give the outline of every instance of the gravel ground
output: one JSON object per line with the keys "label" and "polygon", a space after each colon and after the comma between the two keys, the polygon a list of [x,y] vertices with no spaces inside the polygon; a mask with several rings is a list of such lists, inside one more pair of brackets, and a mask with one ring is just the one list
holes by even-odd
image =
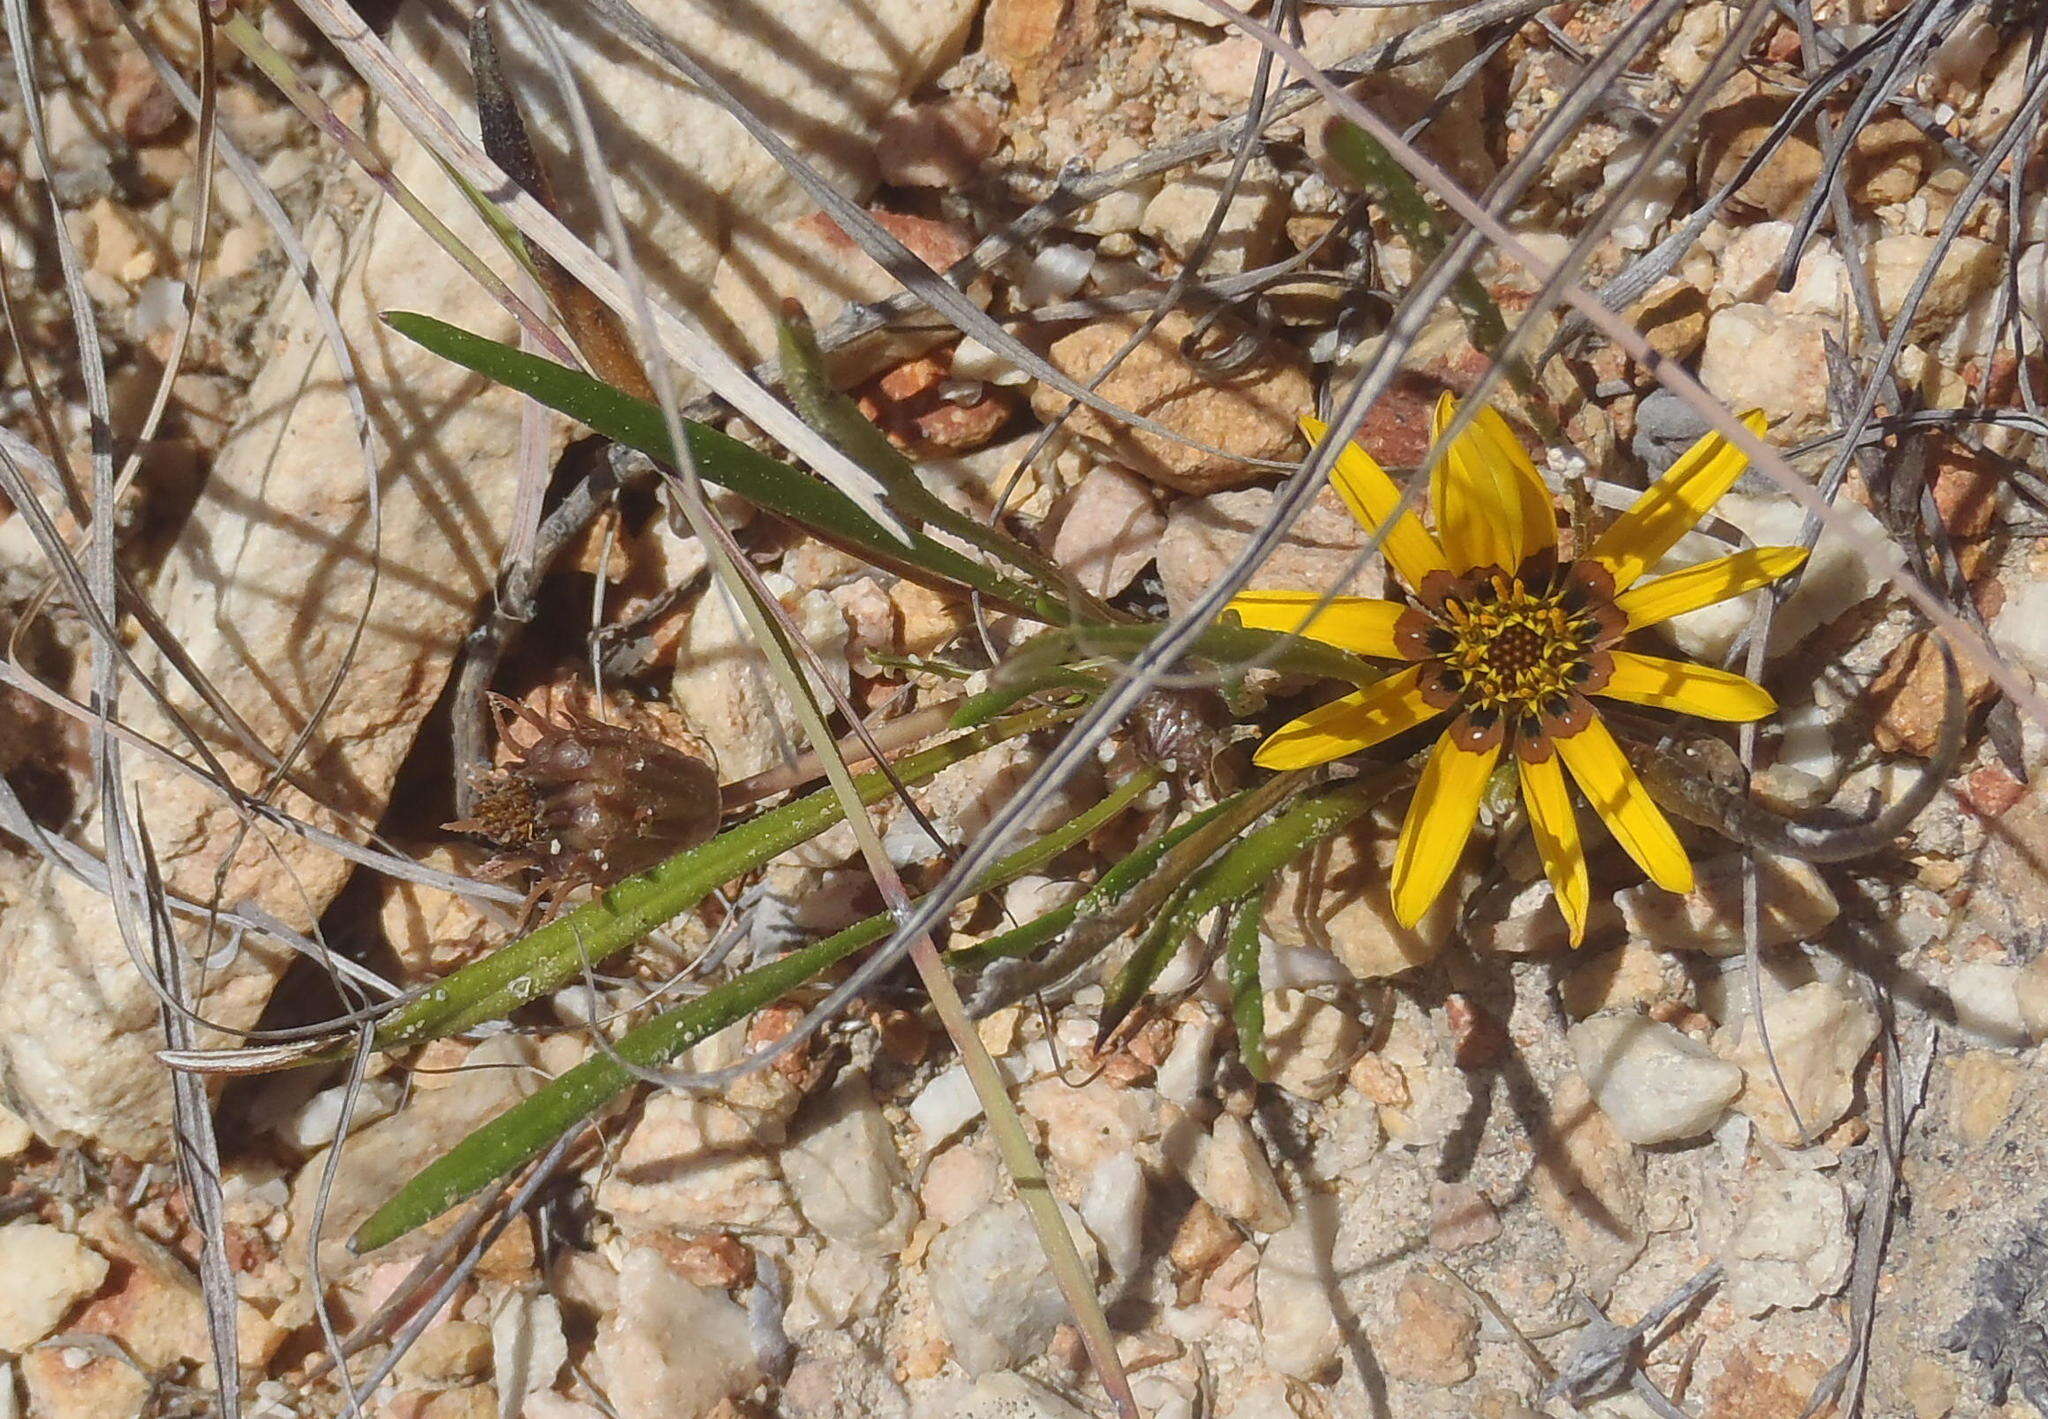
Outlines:
{"label": "gravel ground", "polygon": [[[1643,884],[1611,843],[1596,852],[1593,926],[1569,949],[1523,834],[1486,821],[1457,889],[1415,929],[1392,916],[1387,873],[1402,801],[1281,874],[1268,895],[1262,959],[1271,1083],[1237,1052],[1227,989],[1191,947],[1159,983],[1164,1005],[1112,1050],[1096,1052],[1099,969],[979,1021],[1041,1150],[1145,1413],[1159,1417],[2048,1415],[2043,735],[1974,668],[1965,677],[1971,729],[1945,789],[1890,851],[1825,868],[1760,856],[1762,951],[1744,961],[1743,856],[1688,829],[1701,885],[1682,900]],[[844,828],[776,861],[734,910],[698,914],[616,974],[535,1001],[515,1030],[374,1059],[353,1088],[331,1071],[232,1079],[215,1096],[246,1415],[346,1412],[322,1326],[369,1335],[347,1372],[358,1383],[389,1353],[394,1328],[428,1319],[365,1412],[391,1419],[1030,1418],[1109,1412],[963,1070],[906,975],[777,1065],[711,1097],[645,1089],[581,1144],[430,1319],[406,1279],[450,1232],[445,1223],[358,1258],[341,1244],[398,1184],[464,1134],[584,1058],[724,924],[763,960],[880,905]],[[58,3],[35,50],[52,165],[45,175],[18,94],[0,104],[0,256],[22,342],[5,346],[0,426],[88,471],[88,410],[51,209],[82,263],[109,380],[116,453],[140,460],[115,512],[124,564],[171,634],[273,749],[291,742],[334,686],[301,760],[310,783],[266,782],[266,770],[148,648],[147,626],[123,624],[148,671],[243,786],[318,826],[487,877],[486,849],[439,826],[454,817],[449,671],[499,568],[522,468],[579,457],[570,431],[393,342],[381,309],[417,308],[509,339],[515,328],[242,61],[224,58],[218,111],[298,231],[361,364],[384,540],[374,548],[358,427],[321,352],[321,317],[257,205],[224,177],[166,416],[146,443],[134,436],[177,349],[198,181],[194,129],[105,6]],[[1185,275],[1178,309],[1099,387],[1207,452],[1084,408],[1012,479],[1066,399],[977,342],[898,333],[835,354],[835,371],[947,499],[1045,547],[1093,596],[1146,616],[1189,606],[1263,523],[1300,414],[1329,407],[1425,262],[1325,145],[1321,103],[1278,118],[1233,184],[1230,149],[1136,180],[1065,217],[970,293],[1079,381],[1099,372],[1141,319],[1114,297],[1156,298]],[[2020,193],[1939,240],[1967,179],[2022,101],[2031,32],[1970,5],[1916,58],[1900,100],[1868,118],[1813,240],[1778,280],[1823,141],[1800,127],[1627,307],[1664,356],[1818,476],[1833,449],[1828,345],[1872,361],[1934,263],[1905,329],[1883,410],[2027,409],[2040,379],[2047,215],[2038,141],[2021,150]],[[0,830],[0,1412],[58,1419],[214,1412],[201,1233],[170,1152],[158,1010],[93,890]],[[928,0],[714,25],[678,3],[644,7],[718,68],[747,76],[822,170],[935,266],[1078,176],[1187,142],[1243,110],[1259,49],[1196,0]],[[729,783],[776,770],[803,734],[707,576],[704,550],[645,500],[603,513],[544,581],[496,686],[551,721],[572,710],[703,754]],[[574,47],[650,278],[745,359],[772,349],[769,313],[798,296],[818,324],[895,288],[735,127],[659,73],[578,38]],[[1922,625],[1863,554],[1835,530],[1776,613],[1762,675],[1783,706],[1753,791],[1788,810],[1882,802],[1936,753],[1943,671]],[[504,939],[518,905],[397,883],[299,836],[239,831],[218,797],[146,761],[130,795],[144,802],[168,883],[312,935],[401,986],[444,974]],[[1836,504],[1849,526],[1898,525],[1872,470],[1912,465],[1946,534],[1958,601],[2023,680],[2048,675],[2037,437],[1949,422],[1852,471]],[[895,717],[987,664],[972,609],[720,502],[827,677]],[[1365,79],[1360,94],[1470,190],[1492,181],[1634,10],[1568,3]],[[1805,81],[1896,12],[1891,0],[1821,9],[1811,40],[1774,17],[1696,131],[1607,217],[1584,278],[1606,283],[1669,235],[1756,151]],[[1598,339],[1568,346],[1536,396],[1502,396],[1559,491],[1581,470],[1620,499],[1663,470],[1704,428],[1650,373]],[[1733,12],[1691,5],[1608,92],[1509,216],[1533,251],[1555,257],[1598,211],[1699,76]],[[0,767],[25,813],[97,849],[105,809],[85,723],[0,686]],[[0,618],[16,665],[79,702],[92,693],[92,634],[12,502],[0,499]],[[300,1025],[337,1012],[327,973],[270,943],[193,939],[204,1014],[227,1029]],[[1488,366],[1447,305],[1358,435],[1390,468],[1412,466],[1440,392],[1464,393]],[[309,26],[269,11],[261,29],[341,116],[370,129],[402,179],[485,243],[433,158],[376,106]],[[1021,739],[947,771],[916,797],[946,843],[967,842],[1049,747]],[[1128,824],[954,920],[959,946],[1074,899],[1131,838]],[[1256,580],[1324,590],[1349,574],[1364,537],[1332,492],[1316,503]],[[1335,64],[1451,12],[1445,5],[1304,9],[1301,43]],[[402,4],[394,49],[451,104],[467,105],[459,39]],[[1727,536],[1790,542],[1802,511],[1759,473],[1716,508]],[[914,891],[937,881],[946,854],[894,805],[877,811],[885,843]],[[1694,659],[1730,654],[1753,607],[1700,611],[1666,628]],[[681,1067],[714,1069],[792,1028],[781,1005],[698,1046]],[[1137,751],[1119,739],[1038,825],[1049,829],[1129,776]],[[1238,740],[1313,701],[1312,686],[1256,674]],[[199,63],[190,16],[169,6],[143,19],[176,69]],[[588,172],[547,119],[567,211],[588,231]],[[1475,270],[1512,320],[1535,296],[1524,274],[1484,256]],[[124,699],[122,717],[178,748],[177,715]],[[1142,807],[1152,826],[1187,805],[1156,791]],[[1559,446],[1546,458],[1534,433],[1543,406]],[[587,688],[592,654],[609,657],[603,695]]]}

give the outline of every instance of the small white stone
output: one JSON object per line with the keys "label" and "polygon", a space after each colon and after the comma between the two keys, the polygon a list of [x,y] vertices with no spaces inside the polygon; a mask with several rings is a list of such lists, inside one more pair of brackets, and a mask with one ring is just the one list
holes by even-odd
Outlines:
{"label": "small white stone", "polygon": [[1792,233],[1791,223],[1784,221],[1767,221],[1737,230],[1719,256],[1711,298],[1716,305],[1763,301],[1774,287],[1781,264]]}
{"label": "small white stone", "polygon": [[1112,466],[1101,463],[1092,469],[1074,492],[1053,541],[1052,558],[1069,571],[1082,586],[1096,596],[1107,598],[1120,594],[1156,554],[1167,522],[1147,482]]}
{"label": "small white stone", "polygon": [[1087,1176],[1107,1160],[1135,1152],[1142,1142],[1158,1136],[1162,1127],[1159,1098],[1150,1088],[1122,1086],[1102,1077],[1077,1086],[1055,1075],[1026,1085],[1017,1095],[1018,1108],[1041,1127],[1050,1157],[1071,1175]]}
{"label": "small white stone", "polygon": [[2015,993],[2028,1036],[2036,1044],[2048,1038],[2048,963],[2038,957],[2019,972],[2019,977],[2015,984]]}
{"label": "small white stone", "polygon": [[1293,1395],[1294,1386],[1283,1376],[1265,1375],[1254,1380],[1240,1391],[1229,1411],[1232,1419],[1302,1419],[1302,1410],[1296,1405]]}
{"label": "small white stone", "polygon": [[1846,1196],[1840,1184],[1820,1173],[1786,1170],[1763,1178],[1738,1216],[1724,1256],[1729,1274],[1728,1299],[1740,1314],[1758,1317],[1774,1307],[1800,1309],[1838,1291],[1847,1279],[1853,1251],[1848,1229]]}
{"label": "small white stone", "polygon": [[[1623,250],[1642,251],[1654,244],[1678,197],[1683,193],[1690,179],[1689,163],[1676,150],[1669,152],[1640,179],[1632,195],[1615,210],[1611,235]],[[1617,147],[1603,170],[1603,184],[1610,191],[1635,174],[1649,146],[1647,138],[1627,138]]]}
{"label": "small white stone", "polygon": [[1077,1210],[1101,1249],[1112,1272],[1120,1277],[1132,1275],[1144,1258],[1144,1227],[1148,1185],[1145,1169],[1135,1153],[1127,1152],[1103,1161],[1090,1175]]}
{"label": "small white stone", "polygon": [[1309,1170],[1318,1179],[1338,1179],[1356,1176],[1371,1162],[1386,1142],[1386,1134],[1377,1104],[1362,1094],[1350,1090],[1327,1105],[1322,1117],[1322,1128],[1312,1137],[1309,1156]]}
{"label": "small white stone", "polygon": [[980,1116],[981,1108],[973,1086],[963,1066],[956,1064],[939,1073],[923,1086],[907,1107],[907,1113],[919,1132],[922,1144],[927,1151],[935,1149]]}
{"label": "small white stone", "polygon": [[1343,1336],[1333,1302],[1339,1280],[1330,1257],[1336,1228],[1327,1197],[1320,1197],[1305,1205],[1295,1223],[1271,1237],[1261,1253],[1256,1280],[1263,1357],[1269,1368],[1295,1379],[1309,1382],[1325,1378],[1338,1362]]}
{"label": "small white stone", "polygon": [[1131,0],[1131,9],[1136,13],[1157,15],[1180,20],[1212,29],[1221,27],[1228,22],[1224,15],[1197,0]]}
{"label": "small white stone", "polygon": [[[1256,165],[1246,172],[1227,205],[1223,221],[1204,258],[1203,269],[1210,272],[1241,272],[1268,261],[1274,252],[1286,214],[1286,193],[1271,170]],[[1175,257],[1190,259],[1223,192],[1230,165],[1221,163],[1202,170],[1190,178],[1165,184],[1148,204],[1139,225],[1140,231],[1159,240]]]}
{"label": "small white stone", "polygon": [[[1696,862],[1694,891],[1680,896],[1649,883],[1640,883],[1614,895],[1629,933],[1664,950],[1686,950],[1718,957],[1738,955],[1744,950],[1742,891],[1745,858],[1735,853]],[[1810,863],[1758,852],[1761,893],[1760,946],[1767,947],[1814,937],[1839,915],[1839,904],[1823,876]]]}
{"label": "small white stone", "polygon": [[1035,874],[1026,874],[1011,882],[1003,894],[1003,905],[1008,920],[1027,922],[1070,903],[1083,893],[1085,885],[1069,878],[1048,877]]}
{"label": "small white stone", "polygon": [[1744,1085],[1742,1068],[1716,1057],[1709,1048],[1670,1026],[1630,1012],[1595,1016],[1572,1027],[1566,1034],[1581,1075],[1598,1106],[1625,1140],[1642,1146],[1705,1134]]}
{"label": "small white stone", "polygon": [[[1009,1200],[986,1208],[940,1234],[929,1251],[925,1268],[936,1314],[961,1367],[974,1376],[1005,1369],[1042,1352],[1056,1327],[1067,1317],[1066,1304],[1051,1273],[1028,1212],[1021,1202]],[[1068,1223],[1078,1245],[1093,1249],[1086,1232]]]}
{"label": "small white stone", "polygon": [[805,1264],[798,1266],[795,1293],[781,1320],[787,1334],[802,1337],[806,1345],[814,1334],[839,1332],[862,1318],[878,1313],[893,1279],[893,1260],[865,1250],[827,1241]]}
{"label": "small white stone", "polygon": [[1818,430],[1826,417],[1827,370],[1823,336],[1829,326],[1821,317],[1783,313],[1758,303],[1736,303],[1714,313],[1708,323],[1698,376],[1711,392],[1734,409],[1760,408],[1780,427],[1773,440],[1804,437]]}
{"label": "small white stone", "polygon": [[941,1228],[956,1226],[980,1208],[996,1193],[999,1171],[988,1149],[967,1141],[938,1151],[925,1166],[920,1182],[919,1197],[926,1217]]}
{"label": "small white stone", "polygon": [[[618,1154],[615,1167],[598,1188],[599,1206],[645,1225],[668,1227],[687,1232],[715,1228],[793,1236],[802,1228],[772,1154],[783,1138],[783,1120],[795,1101],[793,1086],[775,1071],[762,1071],[745,1082],[770,1092],[758,1107],[736,1091],[722,1098],[661,1092],[649,1101]],[[729,1030],[692,1052],[686,1067],[707,1068],[730,1062],[742,1045],[737,1030]]]}
{"label": "small white stone", "polygon": [[795,1132],[779,1158],[783,1174],[806,1221],[824,1236],[871,1252],[890,1253],[902,1248],[916,1219],[916,1209],[891,1130],[874,1100],[864,1074],[848,1070],[823,1097],[816,1100],[800,1115]]}
{"label": "small white stone", "polygon": [[1013,387],[1027,382],[1031,376],[971,337],[964,337],[954,350],[951,372],[954,378]]}
{"label": "small white stone", "polygon": [[1017,277],[1017,298],[1021,304],[1032,307],[1050,304],[1072,295],[1084,286],[1093,270],[1096,256],[1089,247],[1071,244],[1053,244],[1034,252]]}
{"label": "small white stone", "polygon": [[73,1307],[97,1291],[106,1278],[110,1266],[106,1259],[78,1238],[57,1228],[31,1222],[15,1222],[0,1228],[0,1276],[7,1277],[7,1285],[0,1289],[0,1350],[20,1353],[56,1329]]}
{"label": "small white stone", "polygon": [[281,1123],[277,1131],[280,1140],[306,1153],[333,1142],[342,1125],[345,1112],[351,1134],[394,1113],[403,1095],[402,1085],[394,1079],[382,1078],[365,1081],[354,1089],[341,1084],[316,1093]]}
{"label": "small white stone", "polygon": [[[1080,210],[1071,221],[1075,229],[1097,237],[1136,232],[1147,205],[1163,183],[1161,177],[1151,176],[1122,187]],[[1144,150],[1132,137],[1119,134],[1108,141],[1095,165],[1098,172],[1113,168],[1139,155]]]}
{"label": "small white stone", "polygon": [[748,1314],[722,1293],[702,1288],[676,1274],[657,1251],[642,1246],[627,1254],[619,1274],[619,1303],[599,1331],[595,1347],[604,1367],[609,1397],[623,1419],[679,1419],[706,1414],[722,1400],[751,1388],[760,1379]]}
{"label": "small white stone", "polygon": [[531,1395],[551,1388],[568,1355],[559,1302],[546,1291],[529,1292],[509,1291],[491,1318],[493,1382],[501,1394]]}
{"label": "small white stone", "polygon": [[1227,1113],[1219,1115],[1210,1130],[1198,1138],[1188,1170],[1188,1181],[1197,1193],[1221,1214],[1256,1232],[1275,1233],[1288,1225],[1292,1210],[1261,1148],[1242,1119]]}
{"label": "small white stone", "polygon": [[1745,1018],[1715,1034],[1715,1052],[1745,1068],[1745,1087],[1736,1104],[1776,1141],[1789,1147],[1802,1141],[1780,1092],[1780,1076],[1810,1137],[1826,1132],[1846,1113],[1854,1099],[1854,1074],[1879,1031],[1876,1011],[1847,984],[1819,979],[1765,1003],[1764,1017],[1777,1067],[1775,1074],[1752,1019]]}
{"label": "small white stone", "polygon": [[1265,993],[1265,1048],[1275,1084],[1293,1094],[1311,1100],[1323,1100],[1335,1094],[1343,1084],[1344,1074],[1365,1047],[1365,1028],[1356,1015],[1304,991],[1276,990]]}
{"label": "small white stone", "polygon": [[1213,1017],[1204,1014],[1194,1019],[1183,1021],[1165,1060],[1161,1063],[1155,1078],[1155,1088],[1162,1099],[1183,1109],[1190,1108],[1205,1095],[1212,1078],[1216,1043],[1220,1026]]}
{"label": "small white stone", "polygon": [[15,1158],[27,1151],[36,1139],[34,1133],[24,1121],[3,1106],[0,1106],[0,1160]]}
{"label": "small white stone", "polygon": [[2026,1047],[2035,1041],[2020,994],[2022,973],[2015,968],[1998,962],[1973,962],[1958,966],[1949,975],[1945,986],[1960,1030],[1975,1042],[1999,1048],[2015,1049]]}
{"label": "small white stone", "polygon": [[2038,679],[2048,678],[2048,581],[2026,579],[2010,586],[2007,598],[1995,622],[1998,650]]}

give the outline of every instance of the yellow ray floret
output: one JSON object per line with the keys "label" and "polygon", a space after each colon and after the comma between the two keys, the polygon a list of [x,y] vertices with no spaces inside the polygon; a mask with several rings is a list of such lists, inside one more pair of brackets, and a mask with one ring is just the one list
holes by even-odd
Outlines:
{"label": "yellow ray floret", "polygon": [[[1377,533],[1400,503],[1401,491],[1384,469],[1355,442],[1347,442],[1333,469],[1332,478],[1353,516],[1368,533]],[[1411,587],[1418,587],[1430,572],[1449,568],[1441,547],[1412,510],[1407,510],[1394,522],[1382,545],[1382,553],[1397,575]],[[1311,441],[1319,445],[1328,434],[1328,426],[1319,419],[1304,417],[1297,422]]]}
{"label": "yellow ray floret", "polygon": [[[1530,459],[1501,416],[1491,408],[1481,408],[1468,427],[1444,451],[1432,469],[1432,497],[1438,537],[1452,570],[1461,574],[1487,565],[1513,572],[1528,556],[1556,545],[1555,508]],[[1433,417],[1433,437],[1440,439],[1455,415],[1457,404],[1447,393],[1438,400]]]}
{"label": "yellow ray floret", "polygon": [[1463,750],[1448,736],[1436,743],[1407,813],[1398,843],[1392,881],[1393,905],[1398,922],[1412,927],[1435,899],[1455,869],[1474,826],[1481,797],[1500,751],[1498,746],[1478,751]]}
{"label": "yellow ray floret", "polygon": [[1667,818],[1652,799],[1605,725],[1595,717],[1580,733],[1557,740],[1557,750],[1583,794],[1623,848],[1656,884],[1678,894],[1691,891],[1694,879],[1691,865]]}
{"label": "yellow ray floret", "polygon": [[1559,909],[1566,920],[1574,947],[1583,941],[1590,904],[1589,874],[1583,848],[1560,760],[1554,755],[1539,761],[1522,761],[1519,767],[1522,797],[1536,844]]}
{"label": "yellow ray floret", "polygon": [[1725,722],[1750,722],[1764,717],[1777,709],[1773,696],[1745,677],[1712,667],[1623,651],[1611,652],[1613,671],[1611,680],[1597,693],[1602,696]]}
{"label": "yellow ray floret", "polygon": [[1419,688],[1420,668],[1412,667],[1324,705],[1296,719],[1268,738],[1255,754],[1256,764],[1277,771],[1313,767],[1377,744],[1424,723],[1443,712],[1426,704]]}
{"label": "yellow ray floret", "polygon": [[[1614,575],[1617,591],[1626,591],[1704,517],[1747,468],[1749,460],[1716,432],[1699,440],[1673,463],[1670,469],[1604,531],[1587,553],[1588,558],[1605,566]],[[1766,417],[1757,410],[1742,415],[1741,422],[1752,434],[1762,434]]]}
{"label": "yellow ray floret", "polygon": [[1725,601],[1783,577],[1803,564],[1808,554],[1802,548],[1773,546],[1756,548],[1714,559],[1638,586],[1616,597],[1614,605],[1625,614],[1630,631],[1659,624],[1676,616]]}
{"label": "yellow ray floret", "polygon": [[1327,598],[1313,591],[1268,590],[1244,592],[1232,599],[1228,606],[1248,628],[1294,633],[1365,657],[1398,658],[1394,637],[1395,625],[1406,608],[1398,603],[1371,598],[1339,596]]}

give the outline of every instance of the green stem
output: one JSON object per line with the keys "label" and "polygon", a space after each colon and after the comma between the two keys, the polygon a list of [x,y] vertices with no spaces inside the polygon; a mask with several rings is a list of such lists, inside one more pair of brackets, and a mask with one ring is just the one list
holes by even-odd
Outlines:
{"label": "green stem", "polygon": [[[359,1229],[349,1244],[358,1253],[376,1249],[419,1227],[544,1152],[567,1131],[591,1117],[634,1082],[633,1068],[654,1069],[811,979],[843,959],[887,937],[895,918],[886,911],[744,974],[626,1033],[609,1051],[597,1053],[475,1131],[421,1171]],[[1123,811],[1159,781],[1156,772],[1135,777],[1069,823],[995,864],[974,888],[982,893],[1046,864]]]}

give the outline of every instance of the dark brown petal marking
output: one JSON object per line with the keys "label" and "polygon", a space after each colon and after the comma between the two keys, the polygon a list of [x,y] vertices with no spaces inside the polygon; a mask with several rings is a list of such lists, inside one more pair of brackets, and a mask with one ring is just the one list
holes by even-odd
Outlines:
{"label": "dark brown petal marking", "polygon": [[1590,614],[1597,628],[1592,644],[1595,648],[1604,649],[1616,643],[1628,632],[1627,617],[1611,601],[1595,606]]}
{"label": "dark brown petal marking", "polygon": [[1545,729],[1552,738],[1569,738],[1581,732],[1591,724],[1597,713],[1591,701],[1581,694],[1573,694],[1561,706],[1545,706]]}
{"label": "dark brown petal marking", "polygon": [[1464,685],[1464,678],[1460,672],[1435,662],[1425,662],[1420,668],[1418,678],[1418,690],[1425,704],[1435,710],[1448,710],[1459,704]]}
{"label": "dark brown petal marking", "polygon": [[1559,565],[1555,548],[1543,548],[1526,558],[1516,572],[1516,576],[1527,586],[1533,589],[1547,589],[1553,586],[1558,575]]}
{"label": "dark brown petal marking", "polygon": [[1604,649],[1593,652],[1580,665],[1580,673],[1574,677],[1576,690],[1585,695],[1600,693],[1612,679],[1614,668],[1612,654]]}
{"label": "dark brown petal marking", "polygon": [[1426,574],[1420,586],[1415,589],[1417,597],[1424,607],[1433,612],[1441,610],[1447,600],[1468,601],[1474,599],[1478,585],[1467,577],[1460,577],[1446,570],[1438,569]]}
{"label": "dark brown petal marking", "polygon": [[1563,582],[1568,596],[1584,598],[1580,604],[1595,605],[1612,601],[1616,594],[1616,584],[1611,572],[1600,563],[1588,560],[1578,560],[1568,565],[1564,571]]}
{"label": "dark brown petal marking", "polygon": [[1396,621],[1393,640],[1397,653],[1409,661],[1425,661],[1441,655],[1451,648],[1450,636],[1422,609],[1410,607]]}
{"label": "dark brown petal marking", "polygon": [[1514,743],[1514,750],[1518,759],[1528,763],[1540,763],[1548,760],[1554,752],[1554,743],[1539,712],[1521,716]]}
{"label": "dark brown petal marking", "polygon": [[1455,719],[1448,732],[1455,747],[1468,752],[1483,752],[1499,746],[1504,739],[1505,727],[1501,716],[1487,707],[1473,707]]}

